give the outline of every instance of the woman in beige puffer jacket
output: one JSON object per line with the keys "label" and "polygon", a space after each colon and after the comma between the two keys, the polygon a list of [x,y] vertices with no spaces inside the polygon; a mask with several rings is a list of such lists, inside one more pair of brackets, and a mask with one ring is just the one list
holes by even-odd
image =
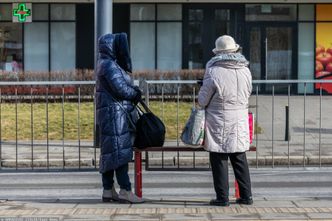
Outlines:
{"label": "woman in beige puffer jacket", "polygon": [[248,107],[248,102],[252,89],[252,79],[250,70],[248,68],[248,62],[244,56],[239,52],[239,45],[237,45],[232,37],[226,35],[219,37],[216,41],[216,48],[212,51],[216,54],[207,64],[202,86],[199,92],[198,99],[199,105],[205,108],[206,112],[204,148],[210,152],[210,161],[212,169],[215,188],[217,199],[211,200],[210,205],[229,206],[228,163],[228,158],[230,158],[236,178],[239,184],[240,194],[240,198],[235,201],[238,203],[249,204],[253,203],[252,199],[250,177],[245,151],[249,150],[250,143],[249,138]]}

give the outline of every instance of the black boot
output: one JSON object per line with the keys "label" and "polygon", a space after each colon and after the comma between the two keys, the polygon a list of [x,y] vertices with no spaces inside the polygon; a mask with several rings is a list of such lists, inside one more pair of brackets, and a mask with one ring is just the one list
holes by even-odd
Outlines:
{"label": "black boot", "polygon": [[249,198],[238,198],[236,199],[236,203],[240,204],[251,205],[253,204],[253,200],[252,197],[247,197]]}
{"label": "black boot", "polygon": [[219,206],[224,207],[228,207],[230,205],[229,202],[229,201],[220,200],[216,199],[214,199],[210,201],[209,205]]}

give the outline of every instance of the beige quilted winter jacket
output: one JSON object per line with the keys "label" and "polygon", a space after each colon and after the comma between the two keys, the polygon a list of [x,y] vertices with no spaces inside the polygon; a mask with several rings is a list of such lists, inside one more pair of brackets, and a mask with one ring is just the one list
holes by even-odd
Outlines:
{"label": "beige quilted winter jacket", "polygon": [[203,84],[199,92],[198,99],[199,105],[206,108],[206,121],[204,147],[207,151],[225,153],[244,152],[249,150],[249,134],[248,111],[248,100],[252,90],[252,79],[250,70],[248,68],[248,62],[242,54],[238,53],[230,53],[228,54],[220,54],[212,58],[207,64],[206,71],[204,77]]}

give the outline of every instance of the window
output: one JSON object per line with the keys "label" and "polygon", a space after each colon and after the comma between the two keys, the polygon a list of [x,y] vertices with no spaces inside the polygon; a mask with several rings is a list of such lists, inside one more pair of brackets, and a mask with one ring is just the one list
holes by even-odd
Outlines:
{"label": "window", "polygon": [[[156,7],[158,8],[157,37],[157,68],[161,70],[178,70],[182,68],[182,22],[178,22],[182,20],[182,9],[181,5],[177,4],[160,4]],[[173,45],[170,47],[168,46]]]}
{"label": "window", "polygon": [[157,5],[158,13],[158,20],[181,20],[182,18],[182,8],[180,4],[159,4]]}
{"label": "window", "polygon": [[300,4],[299,7],[299,21],[314,21],[315,12],[314,7],[314,5],[312,4]]}
{"label": "window", "polygon": [[12,5],[10,4],[0,4],[0,21],[10,21],[10,22],[12,21],[12,17],[11,13],[12,9]]}
{"label": "window", "polygon": [[131,4],[130,11],[130,40],[132,61],[134,70],[160,69],[161,70],[176,70],[181,69],[182,65],[182,6],[179,4]]}
{"label": "window", "polygon": [[22,70],[22,25],[18,23],[1,22],[0,25],[0,70],[18,72]]}
{"label": "window", "polygon": [[203,43],[202,39],[203,35],[203,22],[204,14],[202,9],[190,9],[188,14],[189,18],[188,31],[188,46],[189,50],[188,61],[188,65],[189,69],[194,69],[203,68],[204,64],[203,63]]}
{"label": "window", "polygon": [[49,49],[48,51],[49,46],[48,27],[48,22],[34,22],[25,24],[24,33],[24,67],[25,71],[49,71],[48,59]]}
{"label": "window", "polygon": [[76,65],[76,33],[75,14],[76,8],[75,4],[33,4],[33,14],[32,12],[33,19],[33,23],[24,23],[24,69],[28,71],[66,71],[75,69]]}
{"label": "window", "polygon": [[75,31],[75,23],[69,22],[55,22],[51,24],[51,71],[58,71],[71,70],[75,69]]}
{"label": "window", "polygon": [[73,4],[52,4],[51,7],[51,20],[75,20],[75,5]]}
{"label": "window", "polygon": [[146,21],[150,20],[154,21],[155,19],[155,5],[153,4],[132,4],[130,10],[130,18],[131,20]]}
{"label": "window", "polygon": [[[314,22],[315,18],[315,8],[314,4],[299,4],[298,7],[299,14],[298,15],[298,21],[299,19],[298,28],[298,79],[305,80],[310,80],[314,78],[315,60],[315,50],[314,46],[315,38],[315,26]],[[314,84],[306,84],[306,93],[314,93]],[[304,93],[304,84],[298,84],[298,93]]]}
{"label": "window", "polygon": [[47,4],[32,4],[32,18],[33,22],[38,21],[47,21],[49,18],[49,5]]}
{"label": "window", "polygon": [[[299,35],[298,42],[298,79],[301,80],[309,80],[313,79],[314,67],[315,54],[314,51],[315,32],[314,23],[299,23],[298,28]],[[308,83],[306,91],[308,93],[312,93],[313,91],[313,85]],[[298,92],[303,94],[304,90],[304,85],[299,83],[298,88]]]}
{"label": "window", "polygon": [[130,17],[132,21],[130,25],[130,37],[131,53],[133,65],[133,70],[138,70],[155,69],[155,26],[154,22],[150,22],[155,20],[155,4],[132,4],[130,10]]}
{"label": "window", "polygon": [[246,4],[245,8],[246,14],[245,16],[247,21],[296,21],[297,17],[297,8],[295,4]]}
{"label": "window", "polygon": [[182,29],[182,24],[178,22],[165,22],[161,23],[158,23],[158,28],[157,37],[158,41],[157,50],[157,59],[158,69],[163,70],[178,70],[182,68],[182,43],[181,45],[182,39],[181,35]]}

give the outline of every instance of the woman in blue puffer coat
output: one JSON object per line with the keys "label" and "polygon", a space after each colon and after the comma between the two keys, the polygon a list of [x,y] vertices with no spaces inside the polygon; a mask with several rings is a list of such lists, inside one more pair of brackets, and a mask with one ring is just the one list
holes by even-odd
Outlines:
{"label": "woman in blue puffer coat", "polygon": [[[136,112],[135,106],[141,98],[141,92],[138,87],[134,86],[131,77],[126,73],[132,71],[131,59],[130,58],[127,36],[124,32],[119,34],[107,34],[100,37],[98,43],[99,54],[97,63],[96,84],[96,125],[98,142],[101,149],[100,162],[100,173],[102,173],[103,190],[103,194],[102,198],[104,202],[115,201],[121,201],[131,203],[141,203],[145,201],[132,193],[130,180],[128,174],[128,162],[132,160],[133,152],[132,148],[135,134],[133,129],[130,125],[129,116]],[[120,188],[119,195],[115,189],[113,183],[114,171]]]}

